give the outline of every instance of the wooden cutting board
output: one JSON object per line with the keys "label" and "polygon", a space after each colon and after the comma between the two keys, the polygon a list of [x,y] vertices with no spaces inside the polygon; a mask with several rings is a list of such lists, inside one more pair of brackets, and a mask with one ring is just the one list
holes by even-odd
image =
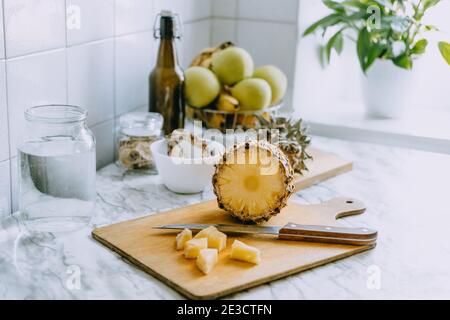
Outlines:
{"label": "wooden cutting board", "polygon": [[[271,281],[370,249],[373,246],[355,246],[278,240],[274,235],[241,235],[236,237],[229,235],[226,248],[219,256],[219,262],[210,274],[205,275],[196,268],[195,260],[186,260],[182,252],[175,250],[175,231],[152,229],[153,226],[176,223],[239,223],[218,207],[216,201],[209,201],[96,229],[92,233],[93,237],[131,262],[189,298],[196,299],[214,299]],[[337,198],[318,205],[302,205],[290,203],[275,217],[264,225],[282,225],[289,223],[338,225],[336,219],[344,216],[362,213],[365,209],[361,201],[345,198]],[[229,259],[230,247],[235,238],[260,249],[262,253],[262,261],[258,266]]]}
{"label": "wooden cutting board", "polygon": [[352,170],[353,165],[352,162],[340,157],[340,156],[322,151],[317,149],[309,149],[308,152],[312,156],[313,160],[307,160],[306,164],[309,171],[305,171],[303,175],[299,175],[294,179],[295,187],[295,191],[308,187],[319,182],[330,178],[342,173]]}

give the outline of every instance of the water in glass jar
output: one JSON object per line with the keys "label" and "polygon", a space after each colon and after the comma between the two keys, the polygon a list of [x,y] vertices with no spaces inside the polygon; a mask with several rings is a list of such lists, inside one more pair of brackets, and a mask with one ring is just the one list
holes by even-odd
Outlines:
{"label": "water in glass jar", "polygon": [[81,228],[89,222],[95,206],[96,191],[95,186],[95,168],[96,164],[95,157],[95,148],[90,148],[78,141],[58,140],[28,143],[25,147],[19,148],[20,188],[20,197],[19,202],[21,219],[27,228],[36,231],[56,232],[73,230]]}

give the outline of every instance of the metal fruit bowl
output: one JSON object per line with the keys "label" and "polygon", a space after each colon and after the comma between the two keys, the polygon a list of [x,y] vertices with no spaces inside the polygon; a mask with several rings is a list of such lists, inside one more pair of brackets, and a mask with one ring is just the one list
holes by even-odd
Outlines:
{"label": "metal fruit bowl", "polygon": [[253,111],[240,111],[238,110],[233,112],[214,109],[209,109],[208,107],[202,108],[198,108],[186,105],[186,117],[189,119],[202,121],[203,126],[209,129],[217,129],[224,133],[226,129],[251,129],[260,127],[262,124],[262,119],[266,121],[270,122],[277,113],[279,109],[283,106],[283,102],[280,103],[261,110]]}

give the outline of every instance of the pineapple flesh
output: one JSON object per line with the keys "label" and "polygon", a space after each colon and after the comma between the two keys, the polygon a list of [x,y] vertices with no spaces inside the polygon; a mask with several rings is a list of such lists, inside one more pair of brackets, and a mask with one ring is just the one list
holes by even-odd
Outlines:
{"label": "pineapple flesh", "polygon": [[217,230],[214,226],[211,226],[207,228],[200,231],[200,232],[195,235],[194,239],[205,238],[209,239],[208,240],[208,248],[210,248],[217,249],[220,253],[226,247],[227,235]]}
{"label": "pineapple flesh", "polygon": [[199,253],[196,263],[197,267],[205,274],[208,274],[214,267],[217,263],[218,259],[218,250],[216,249],[202,249]]}
{"label": "pineapple flesh", "polygon": [[217,197],[219,207],[231,213],[235,217],[246,222],[258,222],[266,221],[278,213],[285,205],[294,188],[293,181],[294,174],[287,157],[279,148],[265,141],[252,141],[239,144],[235,146],[225,154],[221,163],[217,165],[213,179],[214,192]]}
{"label": "pineapple flesh", "polygon": [[179,233],[176,237],[176,248],[177,250],[181,250],[185,248],[185,246],[186,242],[192,239],[192,231],[188,229],[184,229],[183,231]]}
{"label": "pineapple flesh", "polygon": [[206,249],[208,246],[208,242],[207,238],[201,238],[199,239],[193,239],[186,242],[184,250],[184,254],[185,258],[190,259],[194,259],[198,257],[200,252],[202,249]]}
{"label": "pineapple flesh", "polygon": [[232,259],[238,260],[255,264],[259,264],[261,261],[261,257],[260,250],[254,247],[248,245],[238,240],[235,240],[232,245],[232,247],[230,257]]}

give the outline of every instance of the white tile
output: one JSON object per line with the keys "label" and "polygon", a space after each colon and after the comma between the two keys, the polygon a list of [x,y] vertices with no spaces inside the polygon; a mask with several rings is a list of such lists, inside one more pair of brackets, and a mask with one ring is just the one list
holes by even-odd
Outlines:
{"label": "white tile", "polygon": [[227,19],[214,18],[212,21],[211,38],[211,45],[216,46],[224,42],[228,41],[235,42],[235,36],[236,22],[235,20]]}
{"label": "white tile", "polygon": [[236,17],[237,9],[237,0],[211,0],[212,2],[212,15],[215,17],[225,17],[232,18]]}
{"label": "white tile", "polygon": [[110,0],[66,0],[67,38],[67,42],[69,46],[95,40],[103,39],[114,36],[114,2]]}
{"label": "white tile", "polygon": [[181,49],[179,52],[181,52],[181,64],[184,68],[188,66],[191,62],[196,54],[205,48],[210,46],[210,34],[211,30],[210,28],[211,24],[210,20],[205,20],[203,21],[198,21],[186,24],[185,23],[184,30],[184,36]]}
{"label": "white tile", "polygon": [[140,31],[149,30],[153,27],[154,18],[155,14],[153,10],[153,1],[147,0],[115,0],[115,35],[121,35]]}
{"label": "white tile", "polygon": [[3,1],[0,1],[0,41],[0,59],[4,59],[5,57],[5,40],[4,33],[3,14]]}
{"label": "white tile", "polygon": [[183,22],[187,22],[202,19],[209,18],[211,14],[211,6],[212,8],[211,0],[156,0],[154,3],[154,10],[155,14],[159,13],[163,10],[169,10],[175,13],[179,14]]}
{"label": "white tile", "polygon": [[0,162],[0,219],[1,219],[7,216],[11,213],[11,202],[10,171],[10,160]]}
{"label": "white tile", "polygon": [[19,189],[18,176],[19,178],[18,169],[18,161],[17,157],[15,157],[10,160],[11,187],[11,212],[15,212],[17,211],[19,207],[18,202],[19,193]]}
{"label": "white tile", "polygon": [[68,103],[80,106],[88,110],[88,124],[92,125],[110,119],[114,117],[114,57],[113,39],[69,47],[67,55],[68,67]]}
{"label": "white tile", "polygon": [[66,68],[66,57],[64,49],[54,51],[36,54],[19,58],[13,59],[7,61],[7,82],[10,140],[10,148],[11,156],[16,156],[17,143],[21,137],[24,121],[24,111],[28,108],[36,105],[58,103],[63,104],[67,103]]}
{"label": "white tile", "polygon": [[297,35],[296,25],[292,24],[285,24],[262,22],[239,20],[237,23],[237,44],[249,51],[253,58],[256,67],[267,64],[272,64],[279,67],[287,76],[291,85],[293,83],[296,59]]}
{"label": "white tile", "polygon": [[114,133],[114,120],[110,120],[92,127],[91,129],[95,135],[96,141],[96,151],[97,169],[101,168],[113,162],[114,160],[114,144],[115,140]]}
{"label": "white tile", "polygon": [[9,139],[8,120],[8,116],[6,88],[6,66],[5,61],[0,61],[0,162],[9,158]]}
{"label": "white tile", "polygon": [[149,74],[154,65],[152,49],[152,33],[150,31],[141,33],[119,37],[115,41],[115,93],[116,115],[124,113],[148,104],[148,80]]}
{"label": "white tile", "polygon": [[6,43],[6,57],[12,57],[45,50],[64,47],[66,43],[65,26],[65,0],[4,0],[5,33]]}
{"label": "white tile", "polygon": [[299,0],[284,0],[280,1],[272,0],[240,0],[238,3],[238,17],[241,18],[276,21],[285,22],[296,22],[299,10],[298,9],[298,4]]}

